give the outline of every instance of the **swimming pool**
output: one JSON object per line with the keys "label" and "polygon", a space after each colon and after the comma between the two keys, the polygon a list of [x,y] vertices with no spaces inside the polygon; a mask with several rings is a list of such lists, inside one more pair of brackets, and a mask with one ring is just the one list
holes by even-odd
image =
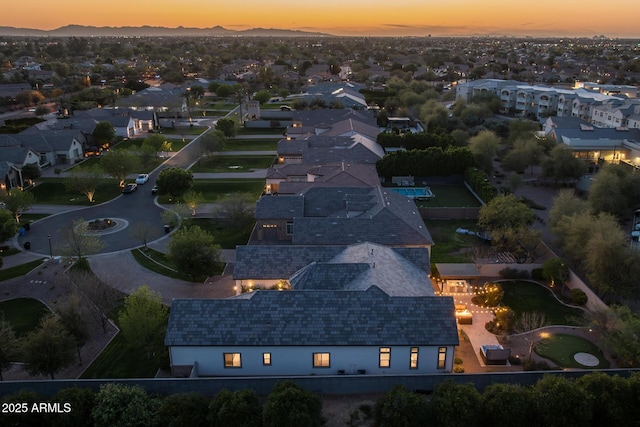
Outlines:
{"label": "swimming pool", "polygon": [[429,187],[400,187],[398,188],[389,188],[393,191],[404,196],[411,198],[415,200],[427,200],[435,197]]}

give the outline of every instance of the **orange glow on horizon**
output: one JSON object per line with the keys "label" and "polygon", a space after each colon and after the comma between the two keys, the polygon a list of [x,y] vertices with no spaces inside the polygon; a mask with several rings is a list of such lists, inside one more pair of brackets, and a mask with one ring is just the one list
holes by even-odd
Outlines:
{"label": "orange glow on horizon", "polygon": [[444,2],[417,0],[399,0],[392,2],[377,0],[353,0],[346,2],[336,0],[308,3],[292,0],[275,0],[268,3],[249,0],[234,4],[191,0],[177,2],[140,0],[135,2],[120,0],[94,6],[85,1],[69,0],[56,4],[46,0],[31,0],[28,13],[20,2],[9,2],[3,8],[0,26],[6,26],[49,30],[72,24],[92,26],[150,26],[210,28],[218,25],[230,30],[240,30],[259,27],[322,32],[337,35],[415,35],[422,36],[430,34],[436,36],[486,34],[514,35],[583,36],[605,35],[611,37],[640,37],[636,14],[631,13],[632,3],[627,0],[610,0],[605,8],[615,14],[615,19],[604,19],[602,4],[592,0],[584,0],[579,6],[563,4],[554,0],[540,0],[534,5],[503,0],[489,0],[482,2],[471,0],[451,0]]}

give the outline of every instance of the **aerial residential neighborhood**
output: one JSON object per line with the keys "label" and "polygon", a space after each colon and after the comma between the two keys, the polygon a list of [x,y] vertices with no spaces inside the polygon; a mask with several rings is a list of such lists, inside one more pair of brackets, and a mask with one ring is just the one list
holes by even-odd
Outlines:
{"label": "aerial residential neighborhood", "polygon": [[[404,420],[388,425],[420,425],[430,410],[439,425],[480,425],[499,416],[478,403],[470,404],[470,415],[448,412],[441,397],[472,384],[474,402],[488,402],[501,384],[512,394],[537,392],[560,380],[581,396],[563,403],[586,425],[596,425],[614,410],[591,404],[599,398],[591,381],[619,381],[620,394],[638,397],[640,257],[640,60],[637,41],[602,37],[569,39],[421,37],[395,38],[319,36],[311,33],[282,36],[188,36],[145,37],[0,35],[0,294],[0,396],[3,402],[56,401],[80,408],[77,400],[54,400],[74,386],[98,400],[85,415],[96,423],[122,424],[106,416],[104,395],[134,390],[146,402],[154,392],[163,396],[141,425],[165,425],[176,406],[166,396],[190,392],[200,396],[192,416],[240,426],[215,405],[246,390],[261,425],[285,425],[272,419],[280,387],[291,387],[320,405],[322,413],[302,405],[299,413],[316,417],[306,425],[381,425],[382,412],[396,420],[406,410],[386,408],[385,397],[416,399],[416,424]],[[538,425],[549,425],[547,412],[564,420],[547,400],[536,397],[529,408]],[[632,413],[634,406],[609,392],[622,414]]]}

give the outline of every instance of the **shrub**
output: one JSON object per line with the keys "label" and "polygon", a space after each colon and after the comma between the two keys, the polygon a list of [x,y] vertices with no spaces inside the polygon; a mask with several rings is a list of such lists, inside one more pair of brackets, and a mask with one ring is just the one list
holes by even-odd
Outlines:
{"label": "shrub", "polygon": [[399,426],[416,427],[426,425],[428,417],[427,415],[428,405],[424,397],[410,391],[403,385],[395,385],[392,389],[383,395],[376,401],[375,408],[375,421],[377,426],[384,427]]}
{"label": "shrub", "polygon": [[531,271],[531,278],[535,280],[540,280],[538,281],[544,280],[543,269],[541,268],[536,268]]}
{"label": "shrub", "polygon": [[512,356],[509,357],[509,362],[511,365],[518,366],[522,364],[522,360],[518,357]]}
{"label": "shrub", "polygon": [[494,283],[485,283],[485,284],[479,294],[473,297],[472,300],[473,304],[483,307],[497,307],[500,303],[504,294],[502,287],[498,284]]}
{"label": "shrub", "polygon": [[500,276],[504,279],[529,279],[530,275],[528,271],[525,270],[521,270],[514,268],[507,267],[499,271]]}
{"label": "shrub", "polygon": [[570,299],[573,304],[583,306],[581,305],[587,304],[586,303],[588,299],[587,295],[580,289],[572,289],[570,293]]}
{"label": "shrub", "polygon": [[456,373],[463,373],[465,372],[464,367],[457,365],[458,366],[454,366],[453,372]]}
{"label": "shrub", "polygon": [[461,358],[457,357],[454,360],[454,364],[459,365],[460,365],[464,362],[463,361]]}
{"label": "shrub", "polygon": [[531,371],[548,370],[552,370],[552,369],[548,363],[543,361],[538,362],[533,360],[526,360],[528,361],[523,361],[522,365],[524,371]]}

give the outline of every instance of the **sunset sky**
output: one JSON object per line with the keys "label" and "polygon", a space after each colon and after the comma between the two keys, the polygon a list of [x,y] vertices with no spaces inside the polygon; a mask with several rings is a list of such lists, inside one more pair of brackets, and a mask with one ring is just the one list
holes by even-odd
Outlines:
{"label": "sunset sky", "polygon": [[50,0],[30,0],[27,8],[24,3],[13,1],[5,2],[0,19],[0,26],[32,28],[48,30],[71,24],[118,27],[122,26],[211,27],[218,25],[234,30],[261,27],[325,32],[336,35],[367,35],[376,36],[431,35],[436,36],[486,34],[546,36],[586,36],[603,35],[611,37],[640,37],[637,0],[610,0],[604,3],[593,0],[544,0],[524,1],[502,0],[383,0],[329,0],[310,2],[299,0],[241,1],[191,0],[172,1],[162,0],[113,0],[98,3],[76,0],[63,0],[55,3]]}

